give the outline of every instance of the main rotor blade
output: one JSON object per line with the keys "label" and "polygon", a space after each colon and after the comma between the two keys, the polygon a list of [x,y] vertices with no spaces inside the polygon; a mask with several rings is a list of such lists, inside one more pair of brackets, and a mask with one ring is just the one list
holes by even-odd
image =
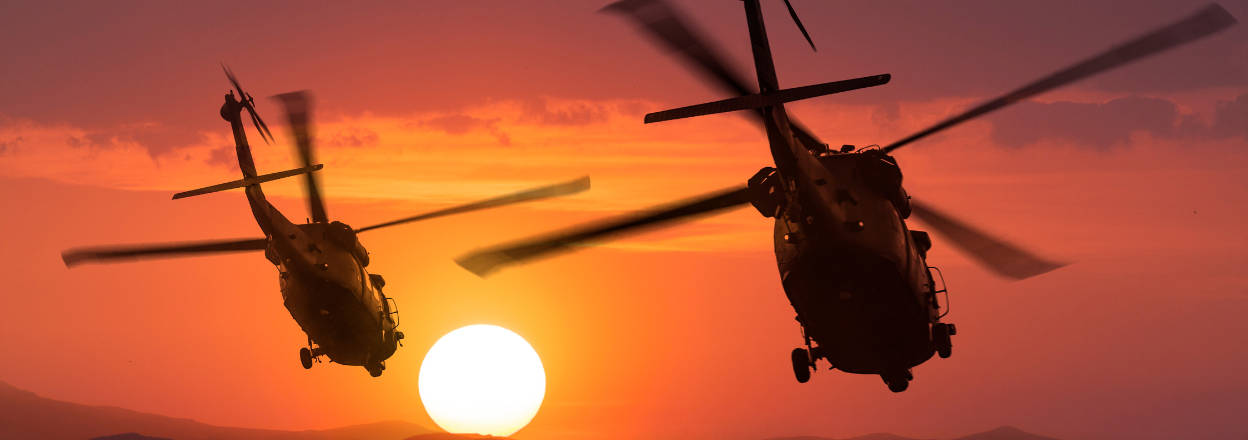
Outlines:
{"label": "main rotor blade", "polygon": [[1108,51],[1014,91],[889,145],[882,150],[889,152],[922,138],[971,119],[1033,96],[1131,62],[1208,36],[1237,23],[1236,19],[1218,4],[1212,4],[1199,12],[1185,19],[1118,46]]}
{"label": "main rotor blade", "polygon": [[[307,91],[298,91],[277,95],[272,98],[284,104],[291,129],[296,141],[297,150],[303,167],[309,167],[315,162],[312,142],[310,117],[311,97]],[[318,181],[314,173],[306,173],[305,184],[311,218],[314,223],[327,223],[328,219],[326,210],[320,192]]]}
{"label": "main rotor blade", "polygon": [[588,175],[571,181],[511,194],[427,213],[402,219],[356,229],[357,233],[369,230],[450,215],[491,208],[522,202],[573,194],[590,189],[590,179]]}
{"label": "main rotor blade", "polygon": [[99,247],[70,249],[62,252],[62,258],[67,267],[71,267],[81,264],[93,262],[103,263],[118,260],[136,260],[143,257],[154,258],[194,256],[198,254],[265,250],[267,242],[266,238],[255,239],[220,241],[211,241],[154,245],[121,246],[117,247]]}
{"label": "main rotor blade", "polygon": [[[757,93],[754,87],[748,85],[738,71],[729,67],[717,48],[706,39],[671,6],[661,0],[622,0],[605,6],[601,11],[621,13],[629,17],[642,26],[652,38],[671,51],[679,54],[693,67],[695,72],[701,75],[716,87],[734,96],[752,95]],[[796,138],[809,149],[825,144],[803,126],[792,112],[787,112],[791,130]],[[755,121],[761,124],[763,119],[762,109],[757,109],[753,113]]]}
{"label": "main rotor blade", "polygon": [[461,266],[479,276],[484,277],[506,266],[523,263],[536,258],[551,256],[558,253],[573,251],[573,247],[592,242],[611,239],[657,227],[679,220],[688,220],[700,215],[706,215],[748,203],[749,190],[745,187],[735,187],[686,200],[597,222],[585,224],[548,235],[540,236],[469,253],[454,260]]}
{"label": "main rotor blade", "polygon": [[728,67],[716,46],[707,42],[693,26],[686,23],[685,19],[672,7],[662,0],[621,0],[603,7],[600,11],[623,13],[643,26],[650,36],[667,47],[671,51],[681,55],[704,75],[724,91],[736,95],[749,95],[757,93],[736,70]]}
{"label": "main rotor blade", "polygon": [[981,263],[1000,275],[1019,280],[1042,274],[1066,266],[1066,264],[1050,262],[1013,245],[985,233],[911,198],[912,213]]}

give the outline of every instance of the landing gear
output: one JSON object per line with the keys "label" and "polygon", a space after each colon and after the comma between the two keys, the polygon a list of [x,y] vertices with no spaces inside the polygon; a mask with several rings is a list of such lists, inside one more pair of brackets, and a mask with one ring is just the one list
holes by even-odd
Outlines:
{"label": "landing gear", "polygon": [[944,358],[950,358],[952,349],[951,336],[956,334],[956,327],[952,324],[939,323],[932,326],[932,341],[936,348],[939,357]]}
{"label": "landing gear", "polygon": [[913,379],[913,377],[909,370],[901,370],[901,371],[889,373],[881,374],[881,377],[891,391],[895,393],[899,393],[908,389],[908,382]]}
{"label": "landing gear", "polygon": [[799,383],[804,383],[808,382],[811,376],[811,364],[809,352],[805,349],[801,348],[796,348],[792,351],[791,356],[792,364],[796,378]]}
{"label": "landing gear", "polygon": [[299,355],[302,366],[306,369],[310,369],[313,364],[313,358],[311,352],[309,348],[305,347],[300,349]]}
{"label": "landing gear", "polygon": [[380,363],[376,363],[365,367],[369,373],[371,377],[379,377],[385,369],[384,361]]}

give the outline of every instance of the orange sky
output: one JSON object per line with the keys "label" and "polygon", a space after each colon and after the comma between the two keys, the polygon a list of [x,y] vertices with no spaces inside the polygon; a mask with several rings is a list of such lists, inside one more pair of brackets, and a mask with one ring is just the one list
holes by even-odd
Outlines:
{"label": "orange sky", "polygon": [[[922,364],[906,393],[890,394],[878,377],[819,371],[807,385],[794,382],[786,353],[802,341],[774,269],[768,220],[747,209],[511,270],[484,281],[455,266],[451,258],[473,248],[742,182],[769,161],[762,132],[733,114],[643,126],[643,113],[719,98],[618,18],[594,13],[598,3],[473,1],[432,4],[191,6],[164,3],[19,5],[0,15],[0,45],[14,60],[0,65],[0,197],[9,207],[0,218],[0,269],[7,291],[0,299],[0,380],[50,398],[133,409],[223,425],[310,430],[395,418],[434,426],[421,408],[415,378],[424,352],[442,335],[463,325],[494,324],[513,330],[533,344],[548,370],[544,408],[516,439],[760,438],[788,435],[851,436],[884,431],[913,437],[948,438],[1005,425],[1064,439],[1241,438],[1248,433],[1248,392],[1246,236],[1248,166],[1248,31],[1239,26],[1210,39],[1042,97],[898,151],[909,192],[1047,257],[1076,264],[1024,282],[1005,283],[937,240],[928,261],[944,270],[959,331],[954,357]],[[793,0],[820,51],[811,54],[778,2],[764,2],[782,86],[793,86],[887,72],[895,79],[887,86],[794,104],[790,109],[826,141],[859,145],[890,142],[964,108],[1198,8],[1201,2],[1071,2],[1042,7],[983,2],[842,4]],[[253,147],[262,173],[292,168],[290,144],[275,103],[258,97],[305,88],[317,94],[317,140],[329,217],[359,226],[588,174],[594,189],[576,196],[361,234],[398,306],[407,338],[380,379],[337,364],[301,370],[295,355],[306,339],[281,304],[275,272],[259,253],[65,269],[58,252],[72,246],[259,236],[241,193],[229,192],[170,202],[172,193],[238,178],[227,154],[229,127],[216,113],[227,84],[217,63],[230,62],[280,141]],[[679,2],[743,67],[749,59],[739,2]],[[276,205],[293,219],[306,212],[294,180],[265,184]],[[1237,18],[1248,17],[1248,2],[1223,2]],[[227,32],[216,27],[227,19],[240,21]]]}

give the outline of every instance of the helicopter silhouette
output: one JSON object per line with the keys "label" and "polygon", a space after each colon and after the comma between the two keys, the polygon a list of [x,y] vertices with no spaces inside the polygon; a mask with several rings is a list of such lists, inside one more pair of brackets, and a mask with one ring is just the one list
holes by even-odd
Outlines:
{"label": "helicopter silhouette", "polygon": [[[781,284],[796,313],[806,347],[793,349],[791,359],[797,381],[807,383],[818,360],[826,359],[833,368],[849,373],[879,375],[893,393],[907,390],[914,368],[934,356],[950,357],[956,326],[941,321],[949,307],[942,277],[939,289],[926,258],[932,243],[928,233],[909,229],[905,220],[913,214],[990,270],[1009,278],[1024,279],[1062,267],[910,198],[902,185],[902,171],[890,153],[924,137],[1046,91],[1213,34],[1236,23],[1235,18],[1215,3],[1191,16],[1109,50],[884,147],[858,150],[849,144],[832,150],[787,112],[783,103],[888,83],[888,74],[789,89],[780,89],[758,0],[743,0],[759,89],[750,88],[675,9],[660,0],[621,0],[602,9],[631,17],[653,38],[680,55],[715,86],[736,97],[645,115],[645,123],[745,110],[764,126],[775,167],[765,167],[742,185],[629,214],[467,253],[455,260],[466,269],[483,277],[505,267],[574,250],[586,243],[603,241],[750,204],[765,217],[774,218],[774,247]],[[813,50],[815,46],[788,0],[787,10]],[[944,313],[937,295],[945,293]]]}
{"label": "helicopter silhouette", "polygon": [[[156,257],[174,257],[245,251],[263,251],[266,259],[277,267],[284,305],[308,337],[308,346],[300,349],[300,362],[306,370],[323,356],[339,364],[365,367],[374,378],[381,375],[387,359],[396,351],[405,335],[395,328],[399,325],[397,301],[383,294],[384,277],[366,272],[371,256],[356,236],[359,232],[527,201],[572,194],[589,189],[588,177],[355,229],[339,221],[329,221],[314,172],[323,168],[314,159],[310,121],[310,98],[307,92],[286,93],[273,97],[284,104],[302,168],[259,176],[255,166],[245,132],[241,112],[246,110],[260,135],[267,142],[273,140],[267,126],[256,112],[253,99],[243,91],[233,74],[226,68],[226,73],[234,88],[226,97],[219,115],[231,123],[239,166],[244,179],[175,194],[173,200],[243,187],[252,212],[265,237],[251,239],[151,245],[70,249],[61,254],[68,268],[85,263]],[[266,200],[260,184],[264,182],[303,174],[310,218],[307,224],[294,224]]]}

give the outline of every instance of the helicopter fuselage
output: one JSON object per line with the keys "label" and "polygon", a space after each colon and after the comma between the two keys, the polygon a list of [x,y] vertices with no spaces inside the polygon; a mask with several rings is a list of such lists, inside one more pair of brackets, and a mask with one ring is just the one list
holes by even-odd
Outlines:
{"label": "helicopter fuselage", "polygon": [[925,256],[929,243],[924,232],[911,233],[903,219],[908,210],[908,198],[900,185],[901,175],[895,164],[884,154],[870,151],[863,153],[838,154],[798,152],[795,171],[785,191],[785,203],[778,204],[774,232],[775,251],[782,284],[807,337],[816,344],[811,351],[811,360],[823,358],[842,371],[863,374],[899,374],[929,359],[936,351],[931,334],[931,325],[939,323],[939,310]]}
{"label": "helicopter fuselage", "polygon": [[395,352],[397,345],[396,331],[397,313],[391,306],[391,301],[383,293],[384,280],[378,275],[368,273],[365,268],[368,262],[367,251],[359,244],[350,228],[339,222],[315,223],[288,226],[302,233],[274,237],[265,253],[278,268],[280,286],[284,305],[309,338],[313,356],[327,355],[331,361],[346,365],[376,367]]}
{"label": "helicopter fuselage", "polygon": [[[793,363],[800,382],[810,378],[806,368],[822,357],[836,368],[850,373],[879,374],[894,391],[904,390],[912,376],[908,369],[929,359],[937,351],[931,327],[939,318],[925,256],[926,248],[920,250],[904,222],[910,211],[909,199],[901,185],[902,175],[894,159],[879,150],[837,153],[822,145],[805,145],[796,139],[784,105],[779,103],[759,108],[776,168],[772,172],[766,168],[750,180],[757,208],[763,215],[776,218],[774,233],[777,262],[784,289],[798,316],[809,350],[794,350]],[[761,96],[780,92],[758,0],[744,1]]]}
{"label": "helicopter fuselage", "polygon": [[[267,237],[265,257],[278,268],[280,284],[284,305],[309,338],[309,353],[314,360],[325,354],[331,361],[346,365],[364,366],[374,376],[380,375],[386,359],[395,352],[401,333],[396,332],[397,314],[381,291],[384,281],[380,276],[369,274],[365,269],[369,262],[368,253],[358,240],[355,231],[341,222],[317,222],[299,225],[293,223],[267,201],[259,184],[246,186],[245,192],[254,217]],[[230,94],[221,110],[222,117],[231,122],[240,168],[245,178],[255,178],[257,173],[246,137],[241,117],[243,105]],[[309,369],[311,360],[304,359],[304,367]]]}

